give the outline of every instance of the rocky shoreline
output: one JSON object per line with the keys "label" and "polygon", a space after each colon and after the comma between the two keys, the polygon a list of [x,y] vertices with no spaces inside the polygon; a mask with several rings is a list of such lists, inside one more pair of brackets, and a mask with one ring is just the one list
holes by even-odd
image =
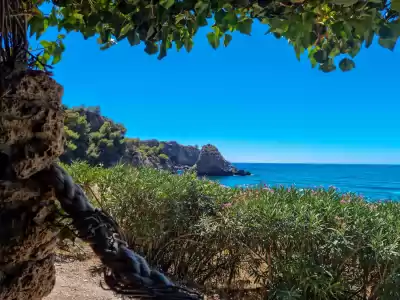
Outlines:
{"label": "rocky shoreline", "polygon": [[[174,173],[178,173],[188,171],[194,171],[200,176],[247,176],[252,174],[245,170],[240,170],[235,167],[225,159],[216,146],[209,144],[205,145],[200,149],[194,146],[188,146],[182,145],[174,141],[164,142],[156,140],[147,140],[143,141],[138,140],[128,145],[123,161],[137,167],[150,167],[170,171]],[[145,153],[139,149],[158,149],[158,153]]]}

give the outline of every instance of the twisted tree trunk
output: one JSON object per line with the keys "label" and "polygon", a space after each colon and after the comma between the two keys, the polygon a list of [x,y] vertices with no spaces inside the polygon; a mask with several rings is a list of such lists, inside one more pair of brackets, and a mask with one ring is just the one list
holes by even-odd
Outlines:
{"label": "twisted tree trunk", "polygon": [[44,72],[28,70],[16,73],[7,78],[2,74],[3,82],[0,94],[0,271],[0,300],[11,300],[40,299],[50,293],[55,283],[54,252],[58,232],[53,225],[55,216],[54,194],[49,190],[39,188],[39,184],[29,177],[50,165],[63,151],[63,116],[61,108],[61,100],[62,88]]}

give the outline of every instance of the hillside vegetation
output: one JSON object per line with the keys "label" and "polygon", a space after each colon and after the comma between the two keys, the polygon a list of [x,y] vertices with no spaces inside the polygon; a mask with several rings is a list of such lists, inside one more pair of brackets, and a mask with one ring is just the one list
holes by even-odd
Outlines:
{"label": "hillside vegetation", "polygon": [[128,162],[134,165],[140,165],[147,159],[148,165],[162,168],[169,158],[166,154],[162,152],[164,144],[155,140],[147,141],[142,141],[137,138],[128,138],[125,136],[127,129],[121,124],[117,123],[101,114],[100,107],[75,107],[69,108],[64,106],[65,115],[64,128],[66,140],[65,147],[65,152],[60,158],[63,163],[70,163],[77,160],[86,161],[91,165],[102,165],[106,167],[110,167],[122,161]]}
{"label": "hillside vegetation", "polygon": [[262,186],[248,189],[233,189],[225,188],[214,182],[198,179],[195,174],[189,172],[180,176],[148,168],[136,168],[120,165],[109,168],[93,167],[81,162],[65,167],[75,180],[85,188],[94,205],[99,206],[112,215],[121,227],[131,247],[146,257],[152,265],[156,265],[173,276],[196,284],[219,294],[225,300],[230,295],[237,299],[388,299],[400,299],[400,202],[369,203],[362,198],[351,194],[341,194],[332,187],[328,190],[302,190],[291,188]]}
{"label": "hillside vegetation", "polygon": [[165,170],[176,173],[180,170],[194,169],[200,176],[231,176],[235,175],[246,176],[251,174],[247,171],[238,169],[228,162],[214,145],[204,145],[201,149],[197,146],[186,146],[173,141],[163,142],[155,139],[147,140],[141,140],[137,138],[125,138],[126,128],[121,124],[116,123],[111,119],[101,115],[99,107],[80,107],[70,108],[64,107],[65,117],[64,123],[65,141],[65,153],[60,157],[61,161],[68,164],[78,160],[87,162],[93,166],[99,165],[110,167],[121,162],[137,167],[148,167]]}

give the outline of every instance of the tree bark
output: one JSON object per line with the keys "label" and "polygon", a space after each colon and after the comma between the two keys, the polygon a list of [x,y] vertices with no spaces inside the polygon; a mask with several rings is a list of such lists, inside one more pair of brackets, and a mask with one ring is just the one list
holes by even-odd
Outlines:
{"label": "tree bark", "polygon": [[48,166],[62,154],[64,142],[63,133],[63,114],[61,108],[62,87],[53,80],[45,72],[26,70],[6,79],[0,94],[0,300],[16,300],[41,299],[50,293],[55,283],[54,254],[58,231],[54,225],[56,215],[55,198],[50,190],[39,189],[37,183],[29,177]]}

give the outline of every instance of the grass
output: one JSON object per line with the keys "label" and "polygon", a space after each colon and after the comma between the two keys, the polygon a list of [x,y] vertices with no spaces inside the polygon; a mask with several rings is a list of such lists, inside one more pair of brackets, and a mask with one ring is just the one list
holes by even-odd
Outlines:
{"label": "grass", "polygon": [[121,165],[108,169],[93,167],[81,162],[77,162],[65,168],[84,187],[95,205],[100,206],[115,218],[125,233],[131,247],[145,256],[148,261],[174,276],[197,284],[208,290],[242,299],[245,290],[253,290],[252,299],[400,299],[400,203],[389,202],[379,203],[369,203],[362,198],[352,194],[340,194],[334,189],[301,190],[294,188],[260,186],[256,188],[225,188],[214,182],[197,178],[194,174],[175,175],[151,169],[137,169]]}

